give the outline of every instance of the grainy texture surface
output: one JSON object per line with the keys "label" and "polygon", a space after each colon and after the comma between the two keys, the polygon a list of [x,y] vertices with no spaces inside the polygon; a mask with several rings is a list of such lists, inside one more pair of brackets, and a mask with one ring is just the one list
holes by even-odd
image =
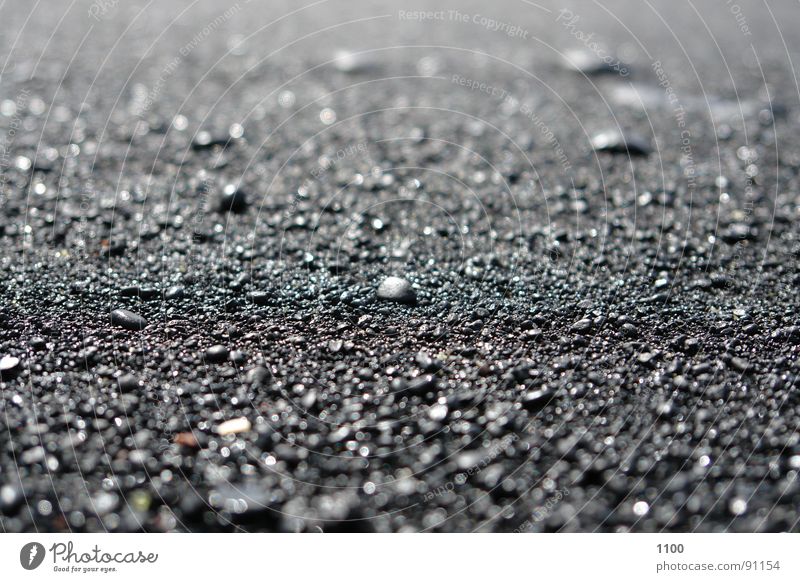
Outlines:
{"label": "grainy texture surface", "polygon": [[[578,2],[402,3],[329,1],[313,4],[242,1],[224,6],[217,2],[7,2],[0,6],[0,170],[0,525],[3,531],[419,531],[797,531],[800,397],[797,390],[800,169],[797,6],[789,3]],[[403,277],[413,286],[403,302],[377,296],[386,277]]]}

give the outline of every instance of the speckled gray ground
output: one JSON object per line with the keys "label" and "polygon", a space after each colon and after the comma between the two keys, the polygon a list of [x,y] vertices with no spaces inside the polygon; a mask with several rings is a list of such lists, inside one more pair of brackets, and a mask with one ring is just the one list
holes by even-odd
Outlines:
{"label": "speckled gray ground", "polygon": [[[237,2],[6,2],[0,5],[0,128],[2,176],[0,195],[0,525],[4,531],[628,531],[783,531],[800,529],[798,343],[800,111],[794,65],[800,58],[797,5],[676,3],[434,2]],[[400,303],[377,297],[379,283],[391,275],[411,282]],[[593,137],[620,130],[628,140],[605,148]]]}

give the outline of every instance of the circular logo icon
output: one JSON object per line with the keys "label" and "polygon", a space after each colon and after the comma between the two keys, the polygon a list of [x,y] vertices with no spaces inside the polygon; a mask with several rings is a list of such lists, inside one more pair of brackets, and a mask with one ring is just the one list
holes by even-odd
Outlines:
{"label": "circular logo icon", "polygon": [[20,552],[20,562],[23,568],[27,570],[33,570],[40,566],[45,557],[45,549],[42,544],[35,542],[30,542],[23,546]]}

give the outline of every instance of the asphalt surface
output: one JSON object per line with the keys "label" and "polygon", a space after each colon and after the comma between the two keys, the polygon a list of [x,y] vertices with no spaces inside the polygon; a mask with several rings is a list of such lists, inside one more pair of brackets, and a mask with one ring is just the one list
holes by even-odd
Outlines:
{"label": "asphalt surface", "polygon": [[243,1],[226,7],[217,2],[7,2],[0,5],[0,170],[0,523],[3,531],[797,531],[800,527],[800,395],[797,388],[800,177],[797,6],[788,3],[576,2],[293,3]]}

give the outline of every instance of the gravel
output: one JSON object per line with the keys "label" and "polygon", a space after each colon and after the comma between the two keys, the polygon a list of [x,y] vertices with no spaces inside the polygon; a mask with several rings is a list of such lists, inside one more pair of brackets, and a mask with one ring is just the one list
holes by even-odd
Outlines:
{"label": "gravel", "polygon": [[[0,189],[0,523],[3,531],[799,531],[800,514],[797,359],[800,342],[797,209],[800,205],[800,108],[791,63],[800,61],[800,40],[790,25],[798,8],[739,1],[751,37],[726,7],[585,3],[566,19],[557,5],[421,2],[520,26],[516,37],[471,20],[409,21],[390,3],[318,5],[279,19],[298,7],[288,2],[242,3],[228,12],[216,2],[200,0],[172,26],[183,6],[115,3],[94,20],[87,0],[68,5],[50,0],[30,20],[26,3],[5,3],[0,18],[14,34],[1,36],[0,132],[3,148]],[[592,51],[589,35],[614,57],[611,65]]]}

